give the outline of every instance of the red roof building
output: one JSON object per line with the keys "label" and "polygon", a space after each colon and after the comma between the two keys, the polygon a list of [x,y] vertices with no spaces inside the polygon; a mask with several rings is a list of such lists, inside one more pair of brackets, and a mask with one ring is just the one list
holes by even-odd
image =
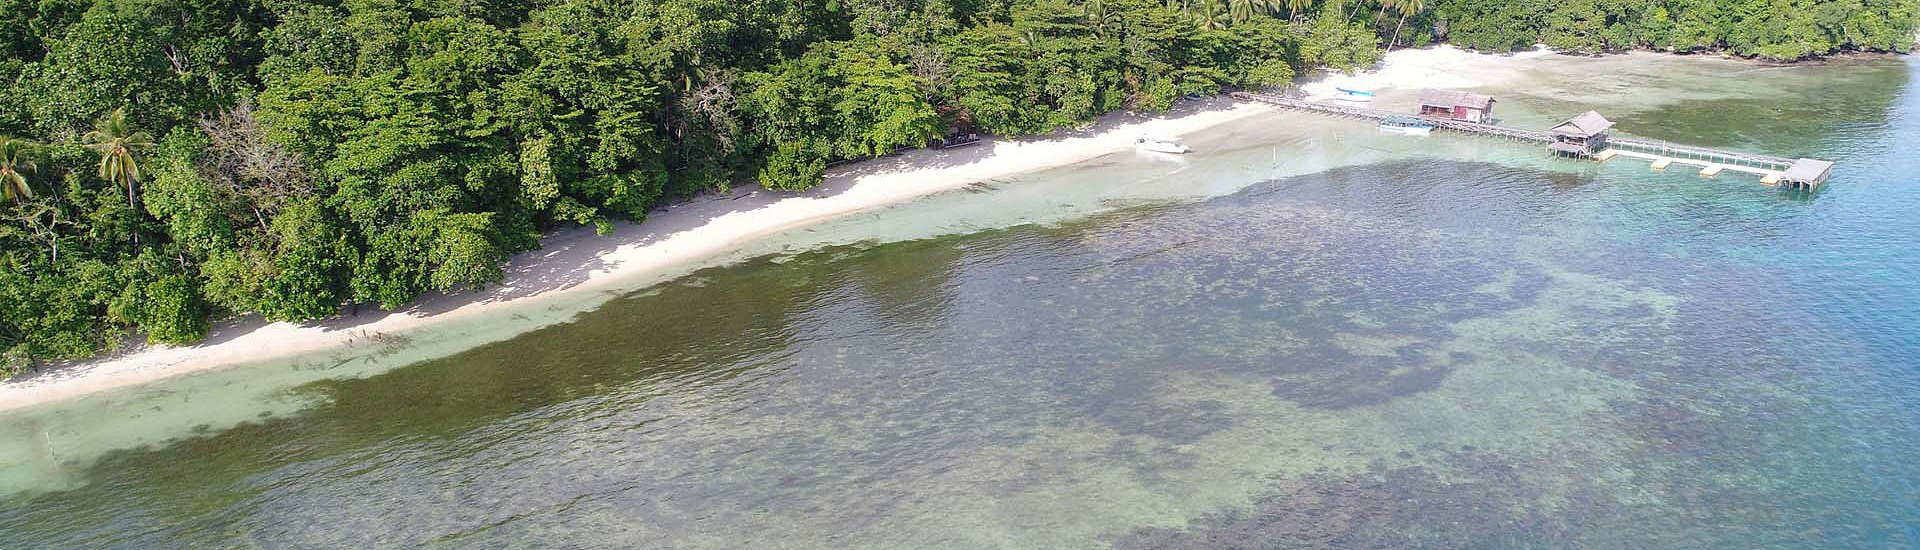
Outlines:
{"label": "red roof building", "polygon": [[1483,124],[1492,122],[1492,111],[1494,99],[1489,96],[1461,91],[1428,89],[1422,91],[1419,96],[1420,107],[1418,113],[1422,115]]}

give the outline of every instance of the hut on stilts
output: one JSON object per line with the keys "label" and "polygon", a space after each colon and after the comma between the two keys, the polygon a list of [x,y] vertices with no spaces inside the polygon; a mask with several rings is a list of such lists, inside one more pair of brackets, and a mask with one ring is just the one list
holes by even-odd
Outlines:
{"label": "hut on stilts", "polygon": [[1552,140],[1548,146],[1549,151],[1557,155],[1581,158],[1590,158],[1607,147],[1608,131],[1614,124],[1594,111],[1588,111],[1550,128],[1547,132]]}

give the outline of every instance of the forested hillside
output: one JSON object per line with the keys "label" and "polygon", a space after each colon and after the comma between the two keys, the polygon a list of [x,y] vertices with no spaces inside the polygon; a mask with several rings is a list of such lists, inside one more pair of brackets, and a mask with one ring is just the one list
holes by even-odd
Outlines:
{"label": "forested hillside", "polygon": [[458,290],[498,281],[507,255],[536,247],[543,229],[641,219],[658,201],[738,184],[802,190],[819,182],[826,164],[920,145],[957,129],[1007,135],[1043,133],[1119,109],[1162,111],[1183,94],[1283,85],[1305,70],[1370,66],[1386,43],[1420,45],[1437,39],[1498,51],[1542,41],[1576,52],[1624,48],[1713,49],[1788,59],[1839,50],[1904,50],[1912,40],[1916,0],[1589,0],[1341,2],[1226,0],[582,0],[0,0],[0,211],[0,372],[48,358],[84,357],[114,345],[130,330],[156,342],[191,342],[203,336],[212,317],[247,312],[294,322],[332,315],[345,303],[398,307],[426,292]]}
{"label": "forested hillside", "polygon": [[1539,42],[1563,51],[1588,53],[1639,48],[1681,52],[1723,50],[1739,55],[1789,61],[1839,51],[1907,51],[1914,40],[1916,12],[1920,4],[1913,0],[1522,0],[1506,2],[1477,0],[1434,0],[1422,20],[1442,39],[1464,48],[1498,51],[1528,48]]}

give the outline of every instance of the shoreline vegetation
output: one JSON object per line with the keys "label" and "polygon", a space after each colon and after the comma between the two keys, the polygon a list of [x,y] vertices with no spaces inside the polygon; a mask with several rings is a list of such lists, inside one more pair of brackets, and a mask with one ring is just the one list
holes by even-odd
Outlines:
{"label": "shoreline vegetation", "polygon": [[[820,3],[580,0],[487,5],[285,0],[0,3],[0,68],[13,77],[0,96],[0,377],[66,364],[75,366],[0,384],[0,409],[90,391],[75,378],[127,377],[118,387],[174,373],[337,345],[355,310],[422,310],[419,300],[456,301],[514,290],[531,263],[588,262],[571,247],[612,249],[633,263],[686,261],[751,236],[1003,175],[1067,164],[1125,146],[1119,130],[1043,141],[995,141],[968,164],[863,174],[885,159],[828,171],[828,163],[875,158],[957,134],[1047,136],[1114,112],[1165,113],[1183,96],[1294,85],[1296,75],[1374,67],[1386,51],[1444,43],[1489,52],[1517,52],[1538,43],[1565,54],[1644,49],[1791,60],[1855,51],[1907,52],[1914,43],[1920,0],[1791,1],[1665,0],[1586,2],[1148,0],[844,1]],[[1252,113],[1238,106],[1142,124],[1181,134]],[[713,208],[710,220],[658,209],[688,199],[691,209],[748,195],[759,209]],[[157,346],[112,356],[131,337]]]}
{"label": "shoreline vegetation", "polygon": [[842,216],[965,188],[976,183],[1083,162],[1130,147],[1139,134],[1184,135],[1274,110],[1258,104],[1215,99],[1185,102],[1163,117],[1116,114],[1103,117],[1087,130],[1050,138],[1017,140],[989,138],[973,146],[949,150],[919,149],[833,168],[820,186],[800,193],[775,193],[748,188],[702,195],[659,208],[643,223],[618,222],[608,235],[586,228],[563,228],[546,235],[542,249],[518,254],[507,264],[502,282],[479,291],[435,294],[392,312],[368,309],[310,323],[270,322],[255,314],[217,322],[205,342],[181,345],[134,345],[100,357],[73,361],[0,384],[0,413],[230,366],[277,361],[334,349],[415,345],[409,334],[423,328],[512,311],[570,297],[601,294],[594,302],[680,275],[757,238]]}

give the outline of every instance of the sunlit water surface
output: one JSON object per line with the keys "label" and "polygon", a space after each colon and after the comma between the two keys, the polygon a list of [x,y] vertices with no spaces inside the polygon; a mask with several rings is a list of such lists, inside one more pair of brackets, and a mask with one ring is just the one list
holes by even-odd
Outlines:
{"label": "sunlit water surface", "polygon": [[1763,187],[1744,174],[1701,178],[1682,166],[1660,173],[1633,159],[1597,164],[1548,159],[1532,146],[1459,136],[1381,137],[1363,123],[1275,113],[1188,139],[1205,153],[1179,163],[1128,153],[794,231],[739,265],[711,268],[609,302],[577,319],[434,360],[274,385],[313,365],[240,369],[7,417],[0,453],[0,547],[1231,548],[1370,547],[1567,547],[1888,548],[1920,546],[1920,180],[1920,100],[1914,60],[1886,58],[1764,69],[1719,60],[1629,57],[1540,60],[1520,79],[1490,88],[1509,123],[1540,127],[1557,115],[1597,107],[1642,137],[1841,161],[1832,186],[1813,197]]}

